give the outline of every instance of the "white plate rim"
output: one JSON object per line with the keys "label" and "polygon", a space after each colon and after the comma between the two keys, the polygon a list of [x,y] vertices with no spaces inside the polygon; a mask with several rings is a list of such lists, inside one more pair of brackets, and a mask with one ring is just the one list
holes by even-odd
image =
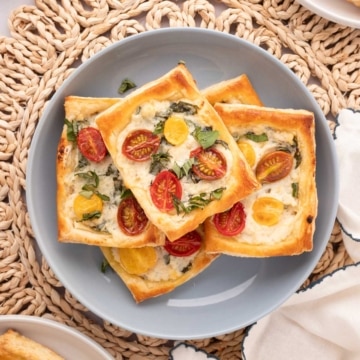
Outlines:
{"label": "white plate rim", "polygon": [[[360,8],[358,8],[354,5],[347,2],[347,0],[327,0],[326,6],[322,6],[321,2],[314,0],[297,0],[301,5],[310,10],[316,14],[323,17],[328,20],[332,21],[341,25],[356,28],[360,28]],[[339,2],[339,6],[335,9],[332,5],[334,1]],[[357,13],[359,16],[352,16]]]}
{"label": "white plate rim", "polygon": [[[39,339],[32,338],[31,332],[25,334],[22,332],[26,331],[25,327],[31,325],[33,331],[39,330],[45,334],[50,329],[63,334],[69,339],[71,339],[73,346],[81,348],[80,346],[85,347],[95,355],[96,355],[98,360],[113,360],[113,357],[99,344],[94,340],[83,334],[78,330],[69,326],[47,318],[37,316],[9,314],[9,315],[0,315],[0,335],[8,329],[14,329],[21,334],[35,341],[40,341]],[[42,345],[50,347],[53,351],[58,352],[62,350],[65,352],[68,344],[61,344],[61,349],[56,349],[48,342],[46,336],[41,341]],[[69,354],[60,354],[63,356],[69,356]]]}

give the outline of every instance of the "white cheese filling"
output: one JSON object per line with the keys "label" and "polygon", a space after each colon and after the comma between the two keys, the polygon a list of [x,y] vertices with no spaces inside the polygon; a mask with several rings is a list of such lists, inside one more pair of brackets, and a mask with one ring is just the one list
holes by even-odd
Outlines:
{"label": "white cheese filling", "polygon": [[[68,213],[73,213],[75,227],[96,231],[109,233],[117,237],[125,235],[118,226],[117,217],[117,212],[120,199],[120,193],[115,187],[115,183],[113,179],[114,174],[106,175],[110,165],[115,172],[116,168],[109,154],[102,161],[98,163],[89,161],[87,161],[86,165],[67,175],[65,182],[71,186],[71,190],[66,202],[66,206]],[[75,220],[75,216],[73,208],[74,200],[82,190],[82,187],[88,182],[76,174],[81,173],[86,173],[91,171],[95,172],[99,179],[99,184],[96,190],[101,194],[106,195],[111,199],[108,201],[103,201],[103,207],[100,218],[80,222]],[[76,144],[74,144],[66,150],[68,160],[73,162],[72,166],[76,168],[82,156]],[[94,120],[95,116],[87,118],[86,126],[92,126],[96,127]],[[119,173],[117,171],[117,177],[119,181],[121,181]]]}
{"label": "white cheese filling", "polygon": [[[149,281],[155,282],[176,280],[182,276],[191,268],[191,265],[198,253],[198,251],[189,256],[184,257],[180,257],[169,255],[163,247],[157,247],[155,248],[157,255],[157,261],[154,267],[149,270],[144,274],[140,275],[144,280]],[[121,264],[118,252],[116,248],[111,248],[112,255],[117,262],[121,265]]]}
{"label": "white cheese filling", "polygon": [[[124,174],[124,180],[130,179],[132,187],[136,188],[147,189],[153,181],[156,176],[149,172],[150,162],[146,163],[142,162],[138,163],[128,159],[122,152],[122,146],[125,139],[130,132],[137,129],[146,129],[150,131],[154,131],[154,118],[155,114],[167,111],[171,103],[168,101],[152,101],[142,105],[138,113],[134,113],[131,120],[119,136],[117,142],[117,157],[116,161],[121,167]],[[211,181],[200,181],[196,183],[185,177],[181,179],[183,195],[181,200],[186,203],[189,197],[203,193],[209,193],[214,190],[225,186],[230,176],[233,158],[230,150],[221,145],[216,145],[216,147],[225,157],[227,164],[227,171],[224,177],[220,179]],[[189,135],[186,141],[180,145],[174,146],[168,144],[162,145],[162,152],[169,152],[171,159],[167,167],[168,169],[172,169],[175,163],[181,167],[190,157],[190,152],[200,146],[193,136]],[[189,123],[193,122],[198,126],[206,126],[197,115],[189,115],[181,113],[177,113],[178,116],[182,117]],[[190,132],[194,129],[189,128]],[[179,218],[183,217],[180,214]]]}
{"label": "white cheese filling", "polygon": [[[273,183],[263,184],[260,189],[241,201],[244,206],[246,217],[246,224],[244,229],[237,238],[239,241],[254,244],[265,243],[276,243],[282,241],[291,233],[294,222],[296,223],[299,204],[298,198],[294,197],[292,193],[292,183],[299,183],[300,173],[300,169],[294,167],[290,174],[286,177]],[[266,133],[268,137],[268,141],[262,142],[255,142],[242,137],[241,139],[252,145],[256,155],[256,160],[253,169],[254,171],[257,164],[264,154],[272,150],[274,150],[280,146],[293,143],[294,134],[288,132],[275,130],[271,128],[265,128],[260,126],[257,128],[246,129],[242,130],[242,135],[250,131],[259,134]],[[281,201],[284,205],[284,211],[278,223],[271,226],[265,226],[257,223],[252,216],[252,207],[256,198],[269,196]]]}

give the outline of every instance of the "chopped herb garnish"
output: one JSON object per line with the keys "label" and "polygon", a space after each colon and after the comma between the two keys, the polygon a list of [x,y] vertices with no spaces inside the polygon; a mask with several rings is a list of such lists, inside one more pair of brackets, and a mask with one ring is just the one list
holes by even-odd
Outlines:
{"label": "chopped herb garnish", "polygon": [[123,94],[128,91],[136,87],[136,84],[134,82],[127,78],[125,78],[122,82],[119,88],[118,87],[118,92],[119,94]]}
{"label": "chopped herb garnish", "polygon": [[117,168],[111,163],[111,165],[110,163],[105,174],[107,176],[114,175],[118,176],[119,174],[119,172]]}
{"label": "chopped herb garnish", "polygon": [[302,156],[298,145],[298,141],[296,136],[294,136],[294,140],[293,138],[295,149],[294,158],[296,162],[295,164],[295,168],[296,168],[300,165],[302,160]]}
{"label": "chopped herb garnish", "polygon": [[190,261],[187,266],[184,267],[181,271],[181,272],[185,274],[187,272],[192,268],[192,264]]}
{"label": "chopped herb garnish", "polygon": [[108,269],[110,266],[109,262],[105,259],[102,260],[104,261],[102,261],[100,269],[102,273],[105,273]]}
{"label": "chopped herb garnish", "polygon": [[93,219],[97,219],[101,217],[101,212],[99,211],[95,211],[88,213],[84,213],[82,216],[82,221],[85,221]]}
{"label": "chopped herb garnish", "polygon": [[79,170],[85,167],[89,164],[89,162],[81,153],[80,156],[78,163],[76,167],[76,170]]}
{"label": "chopped herb garnish", "polygon": [[73,142],[75,142],[77,139],[78,128],[76,123],[74,122],[68,121],[70,120],[65,119],[65,123],[67,126],[67,140]]}
{"label": "chopped herb garnish", "polygon": [[156,153],[151,155],[150,172],[150,173],[155,174],[159,173],[161,170],[166,169],[167,166],[171,158],[171,155],[167,152],[165,153]]}
{"label": "chopped herb garnish", "polygon": [[174,165],[172,169],[173,171],[176,175],[178,179],[180,179],[189,175],[190,172],[193,164],[194,164],[195,160],[194,158],[190,158],[182,165],[184,166],[179,166],[176,162]]}
{"label": "chopped herb garnish", "polygon": [[196,114],[198,110],[198,106],[193,104],[182,101],[178,101],[180,102],[175,102],[170,105],[170,109],[174,112],[180,113],[184,113],[188,115],[192,115]]}
{"label": "chopped herb garnish", "polygon": [[109,232],[106,228],[106,224],[107,223],[103,222],[99,224],[94,226],[91,226],[89,227],[95,231],[109,234]]}
{"label": "chopped herb garnish", "polygon": [[91,183],[95,186],[93,187],[98,187],[99,183],[99,178],[97,174],[93,171],[87,171],[89,172],[77,173],[75,175],[80,177],[84,179],[89,183]]}
{"label": "chopped herb garnish", "polygon": [[165,264],[168,265],[170,262],[170,255],[167,253],[163,255],[163,259]]}
{"label": "chopped herb garnish", "polygon": [[174,196],[173,201],[174,206],[178,214],[183,213],[187,214],[196,209],[203,209],[207,205],[214,200],[218,200],[221,199],[223,192],[226,189],[223,187],[210,192],[209,194],[205,193],[201,193],[198,195],[190,197],[187,205],[183,202]]}
{"label": "chopped herb garnish", "polygon": [[212,129],[213,128],[209,127],[202,128],[198,126],[196,126],[194,131],[192,133],[193,136],[201,146],[202,148],[206,149],[210,147],[215,144],[215,143],[218,139],[220,133],[216,130],[212,130]]}
{"label": "chopped herb garnish", "polygon": [[292,195],[294,198],[298,198],[299,192],[299,184],[297,183],[293,183],[291,184],[292,190]]}
{"label": "chopped herb garnish", "polygon": [[88,182],[82,187],[82,191],[80,193],[83,197],[89,198],[94,194],[101,198],[104,201],[109,201],[110,199],[107,195],[103,194],[96,190],[99,184],[99,178],[97,174],[93,171],[87,171],[89,172],[79,173],[74,174],[86,180]]}
{"label": "chopped herb garnish", "polygon": [[133,196],[133,194],[130,189],[124,188],[121,194],[121,198],[122,200],[127,198],[131,196]]}
{"label": "chopped herb garnish", "polygon": [[246,138],[255,142],[263,142],[268,141],[268,137],[266,133],[258,134],[253,133],[255,132],[249,132],[245,134],[245,136]]}
{"label": "chopped herb garnish", "polygon": [[157,135],[159,135],[163,134],[164,130],[164,128],[165,120],[161,120],[157,122],[154,128],[154,129],[153,133]]}

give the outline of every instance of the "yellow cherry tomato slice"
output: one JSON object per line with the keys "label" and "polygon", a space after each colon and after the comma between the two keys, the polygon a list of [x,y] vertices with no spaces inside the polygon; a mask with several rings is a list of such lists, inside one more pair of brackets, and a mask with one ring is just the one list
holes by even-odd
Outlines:
{"label": "yellow cherry tomato slice", "polygon": [[283,202],[279,201],[279,200],[272,197],[261,197],[256,199],[252,207],[253,213],[252,215],[254,219],[258,224],[267,226],[271,226],[275,225],[279,222],[284,210],[284,206]]}
{"label": "yellow cherry tomato slice", "polygon": [[181,145],[187,139],[189,132],[188,126],[183,118],[175,116],[171,116],[165,121],[164,128],[164,135],[166,140],[171,144],[175,146]]}
{"label": "yellow cherry tomato slice", "polygon": [[103,203],[100,197],[94,194],[92,194],[90,198],[88,198],[80,194],[75,197],[73,205],[74,210],[77,220],[83,220],[87,217],[88,217],[97,212],[101,212],[103,208]]}
{"label": "yellow cherry tomato slice", "polygon": [[280,180],[288,175],[291,171],[293,167],[293,157],[290,153],[283,151],[278,150],[269,153],[263,156],[258,163],[256,169],[256,175],[258,180],[262,183],[269,183]]}
{"label": "yellow cherry tomato slice", "polygon": [[118,252],[120,263],[124,270],[130,274],[135,275],[141,275],[145,273],[149,270],[154,267],[157,261],[157,255],[156,250],[152,247],[142,247],[140,248],[118,248]]}
{"label": "yellow cherry tomato slice", "polygon": [[242,141],[238,141],[237,144],[239,148],[243,154],[246,160],[251,167],[255,165],[256,160],[256,156],[255,151],[251,144],[247,143],[249,142]]}

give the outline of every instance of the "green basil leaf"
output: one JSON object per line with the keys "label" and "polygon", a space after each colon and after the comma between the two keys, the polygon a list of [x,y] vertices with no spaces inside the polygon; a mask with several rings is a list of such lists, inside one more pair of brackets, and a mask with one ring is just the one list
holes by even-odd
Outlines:
{"label": "green basil leaf", "polygon": [[192,134],[202,148],[206,149],[210,147],[215,144],[215,143],[218,139],[220,133],[216,130],[212,130],[212,128],[202,128],[198,126],[196,126],[194,132],[193,130]]}
{"label": "green basil leaf", "polygon": [[102,260],[104,261],[102,261],[100,269],[102,273],[104,273],[108,270],[110,266],[109,262],[105,259]]}
{"label": "green basil leaf", "polygon": [[292,195],[294,198],[298,198],[299,192],[299,183],[293,183],[291,184],[292,188]]}
{"label": "green basil leaf", "polygon": [[67,140],[72,142],[76,142],[77,138],[77,130],[76,125],[72,122],[66,119],[65,118],[65,123],[67,126]]}
{"label": "green basil leaf", "polygon": [[118,87],[118,92],[119,94],[123,94],[128,91],[136,87],[136,84],[134,82],[127,78],[125,78],[122,82],[119,88]]}
{"label": "green basil leaf", "polygon": [[88,171],[86,172],[80,173],[76,173],[75,175],[80,177],[86,180],[87,180],[87,182],[91,183],[96,187],[98,187],[99,183],[99,178],[97,174],[93,171]]}
{"label": "green basil leaf", "polygon": [[101,217],[101,212],[99,211],[94,211],[92,212],[83,214],[82,219],[82,221],[90,220],[92,219],[96,219]]}
{"label": "green basil leaf", "polygon": [[178,101],[180,102],[175,102],[170,105],[171,112],[184,113],[188,115],[192,115],[196,114],[198,110],[198,106],[197,106],[193,104],[182,101]]}
{"label": "green basil leaf", "polygon": [[255,142],[263,142],[268,141],[268,137],[266,133],[258,134],[253,133],[255,132],[249,132],[245,134],[245,136],[246,138]]}
{"label": "green basil leaf", "polygon": [[169,162],[170,162],[171,156],[168,151],[167,153],[156,153],[151,155],[150,172],[150,173],[155,174],[159,173],[161,170],[166,169]]}

